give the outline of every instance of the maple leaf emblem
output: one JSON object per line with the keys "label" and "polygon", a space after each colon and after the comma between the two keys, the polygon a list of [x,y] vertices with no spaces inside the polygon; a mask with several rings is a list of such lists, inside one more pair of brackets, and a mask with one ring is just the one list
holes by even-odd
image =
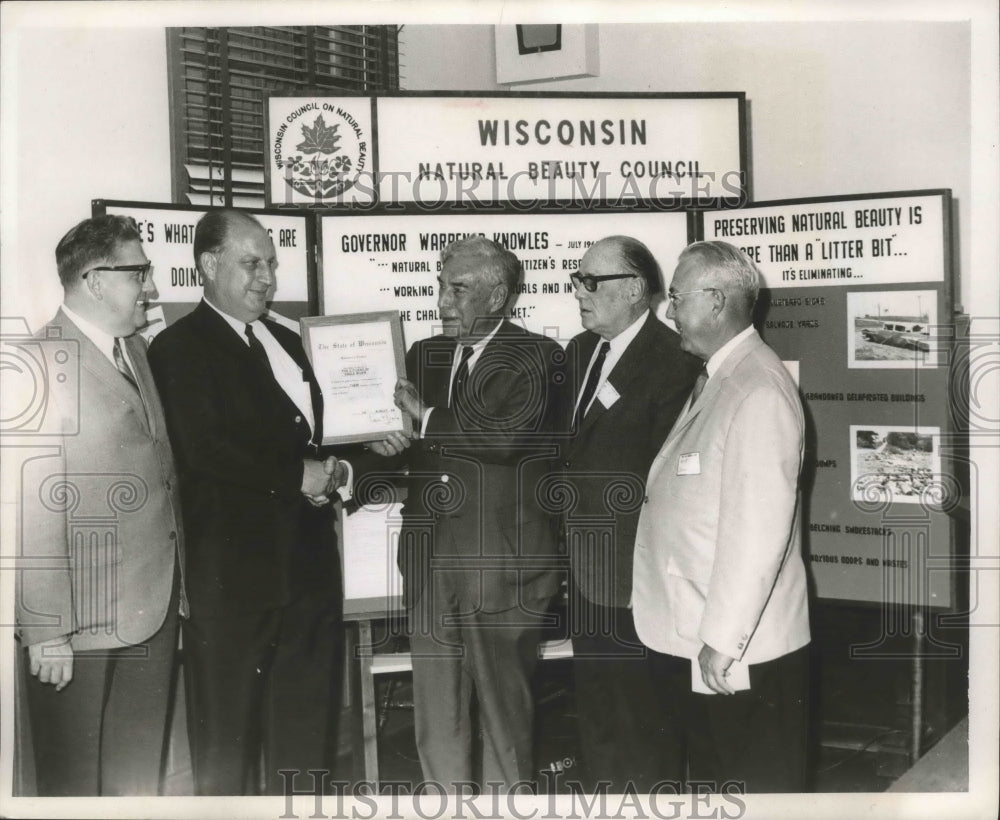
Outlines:
{"label": "maple leaf emblem", "polygon": [[302,130],[305,140],[295,148],[306,154],[313,154],[318,153],[331,154],[338,150],[339,138],[337,134],[339,125],[327,127],[322,115],[316,117],[313,127],[303,124]]}

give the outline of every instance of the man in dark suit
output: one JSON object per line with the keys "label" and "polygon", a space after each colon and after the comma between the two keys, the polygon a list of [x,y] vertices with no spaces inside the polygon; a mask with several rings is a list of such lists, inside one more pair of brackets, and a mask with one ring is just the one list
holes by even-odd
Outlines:
{"label": "man in dark suit", "polygon": [[43,388],[47,398],[46,427],[56,432],[57,455],[26,461],[22,475],[20,554],[26,560],[17,588],[17,619],[29,673],[26,690],[36,765],[37,792],[42,796],[157,795],[163,754],[171,679],[177,644],[178,614],[186,608],[182,575],[183,539],[176,475],[161,404],[137,329],[145,323],[145,304],[155,289],[135,221],[123,216],[102,216],[82,221],[62,238],[56,249],[58,272],[65,293],[63,306],[39,335],[39,345],[57,345],[52,378]]}
{"label": "man in dark suit", "polygon": [[550,470],[556,449],[552,438],[564,353],[556,342],[528,331],[503,318],[518,284],[520,264],[514,255],[492,240],[477,236],[452,243],[442,254],[438,304],[445,334],[418,342],[409,350],[406,361],[408,379],[398,382],[396,403],[411,415],[421,435],[408,451],[409,480],[399,552],[412,649],[416,737],[424,776],[452,792],[466,789],[476,779],[473,764],[477,733],[469,707],[476,698],[482,739],[482,780],[504,790],[534,776],[532,756],[534,701],[531,683],[543,617],[560,584],[554,523],[538,497],[538,481]]}
{"label": "man in dark suit", "polygon": [[592,783],[609,782],[612,792],[622,793],[630,783],[641,794],[662,778],[681,780],[680,762],[661,735],[670,730],[669,721],[661,720],[662,700],[654,692],[646,653],[636,635],[630,609],[634,539],[647,471],[689,394],[700,368],[700,360],[681,350],[678,335],[657,319],[650,309],[651,300],[662,291],[659,266],[646,246],[629,236],[611,236],[596,243],[584,254],[578,273],[571,274],[585,332],[572,339],[566,351],[575,389],[569,393],[565,418],[573,431],[563,450],[564,480],[572,486],[575,503],[567,512],[564,526],[572,573],[569,595],[570,625],[574,651],[574,683],[581,754]]}
{"label": "man in dark suit", "polygon": [[254,217],[235,211],[211,211],[198,222],[194,242],[195,263],[204,279],[204,299],[196,309],[157,336],[150,349],[150,362],[160,388],[181,473],[184,518],[189,538],[187,572],[192,615],[184,630],[184,664],[194,776],[198,795],[250,794],[263,743],[267,793],[282,793],[285,783],[278,770],[330,769],[342,632],[342,583],[328,495],[343,481],[342,466],[320,457],[322,402],[318,386],[297,334],[261,317],[275,288],[276,251],[267,233]]}

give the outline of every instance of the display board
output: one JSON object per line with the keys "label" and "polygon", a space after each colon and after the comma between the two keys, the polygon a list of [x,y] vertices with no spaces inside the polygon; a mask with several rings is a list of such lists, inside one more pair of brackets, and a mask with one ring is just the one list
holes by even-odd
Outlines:
{"label": "display board", "polygon": [[783,360],[798,361],[799,384],[807,415],[804,527],[808,554],[818,597],[947,607],[951,602],[952,513],[961,499],[951,460],[954,450],[949,421],[950,351],[954,336],[948,191],[920,191],[763,203],[742,209],[702,213],[701,236],[737,244],[758,264],[766,283],[757,324],[763,337]]}
{"label": "display board", "polygon": [[332,208],[382,205],[415,206],[425,209],[449,205],[476,207],[509,203],[526,210],[539,203],[585,205],[601,202],[701,203],[715,207],[745,202],[750,197],[746,158],[745,95],[741,92],[609,94],[507,93],[490,95],[458,92],[406,93],[378,96],[282,95],[276,92],[268,95],[265,145],[266,197],[271,206]]}
{"label": "display board", "polygon": [[[437,311],[437,280],[441,250],[454,240],[478,233],[497,240],[515,253],[524,266],[522,289],[511,311],[512,320],[564,344],[582,329],[570,274],[578,269],[581,257],[595,241],[614,234],[628,234],[647,244],[669,277],[678,254],[690,240],[688,214],[681,212],[580,213],[554,214],[412,214],[326,215],[320,218],[320,302],[322,314],[333,315],[397,309],[401,317],[405,346],[442,331]],[[344,518],[345,615],[354,618],[374,617],[399,610],[401,585],[395,554],[401,522],[398,492],[390,475],[373,478],[385,501],[362,508]],[[666,304],[659,306],[661,319]]]}
{"label": "display board", "polygon": [[687,214],[650,212],[621,214],[584,212],[559,214],[395,214],[323,216],[320,221],[321,256],[320,303],[324,315],[354,313],[392,309],[400,312],[406,346],[442,331],[437,311],[437,280],[441,250],[454,239],[479,233],[499,242],[515,253],[525,268],[521,290],[509,316],[531,330],[565,343],[582,330],[570,274],[577,269],[584,253],[597,239],[616,234],[628,234],[646,243],[663,267],[667,278],[679,253],[689,241]]}
{"label": "display board", "polygon": [[[149,339],[169,324],[192,310],[201,299],[203,283],[195,265],[193,247],[195,226],[207,209],[157,203],[129,202],[97,199],[92,204],[93,215],[108,213],[134,217],[139,227],[144,252],[153,264],[152,275],[157,290],[146,313],[150,324],[140,333]],[[316,313],[317,300],[311,253],[314,242],[314,224],[309,214],[298,212],[242,209],[256,217],[271,236],[278,258],[277,285],[267,316],[299,332],[298,318]]]}

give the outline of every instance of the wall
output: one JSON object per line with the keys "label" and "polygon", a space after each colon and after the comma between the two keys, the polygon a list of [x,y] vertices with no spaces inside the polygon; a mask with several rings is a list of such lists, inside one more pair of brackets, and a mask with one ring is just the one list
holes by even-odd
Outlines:
{"label": "wall", "polygon": [[[601,76],[520,86],[526,90],[591,91],[746,91],[748,99],[754,196],[757,200],[923,188],[953,188],[960,228],[959,266],[965,280],[968,268],[970,176],[969,28],[966,23],[893,22],[849,23],[678,23],[600,26]],[[93,197],[170,201],[169,122],[164,28],[20,28],[4,40],[5,115],[13,114],[5,145],[4,315],[26,315],[33,327],[46,320],[61,297],[53,273],[52,250],[65,229],[88,214]],[[402,86],[409,90],[496,90],[493,25],[405,25],[401,34]]]}
{"label": "wall", "polygon": [[[827,22],[600,24],[600,76],[511,86],[512,91],[608,92],[745,91],[748,99],[753,197],[760,200],[931,188],[951,188],[958,205],[960,272],[968,273],[969,224],[970,180],[970,29],[968,23],[887,21]],[[406,26],[400,36],[406,50],[421,58],[407,61],[405,89],[460,89],[496,90],[492,26]],[[438,59],[423,59],[425,55],[447,55]]]}
{"label": "wall", "polygon": [[33,330],[50,318],[63,297],[55,274],[54,249],[59,239],[73,224],[91,215],[92,198],[170,201],[171,193],[165,30],[162,26],[143,28],[21,28],[4,36],[4,220],[2,313],[4,317],[24,316]]}

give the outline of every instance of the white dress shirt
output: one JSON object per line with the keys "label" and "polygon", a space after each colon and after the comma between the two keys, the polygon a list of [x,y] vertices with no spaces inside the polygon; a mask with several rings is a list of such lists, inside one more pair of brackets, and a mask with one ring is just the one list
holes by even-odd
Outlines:
{"label": "white dress shirt", "polygon": [[[118,370],[114,358],[115,337],[105,331],[96,325],[80,316],[63,303],[61,309],[81,331]],[[123,344],[122,351],[130,367],[134,373],[135,367]]]}
{"label": "white dress shirt", "polygon": [[607,379],[631,342],[635,339],[641,329],[649,314],[647,309],[631,324],[612,339],[606,340],[602,339],[595,348],[583,379],[581,388],[576,398],[574,408],[574,419],[576,414],[583,390],[587,382],[591,370],[598,355],[603,341],[609,342],[609,349],[603,363],[601,374],[592,397],[584,411],[584,416],[596,399]]}
{"label": "white dress shirt", "polygon": [[[486,346],[497,333],[502,323],[501,318],[491,332],[477,341],[472,346],[472,352],[468,360],[468,371],[470,375]],[[453,358],[449,380],[448,406],[450,407],[452,402],[451,392],[456,374],[461,361],[459,350],[464,346],[460,342]],[[425,410],[421,421],[420,434],[423,436],[431,413],[434,407]]]}

